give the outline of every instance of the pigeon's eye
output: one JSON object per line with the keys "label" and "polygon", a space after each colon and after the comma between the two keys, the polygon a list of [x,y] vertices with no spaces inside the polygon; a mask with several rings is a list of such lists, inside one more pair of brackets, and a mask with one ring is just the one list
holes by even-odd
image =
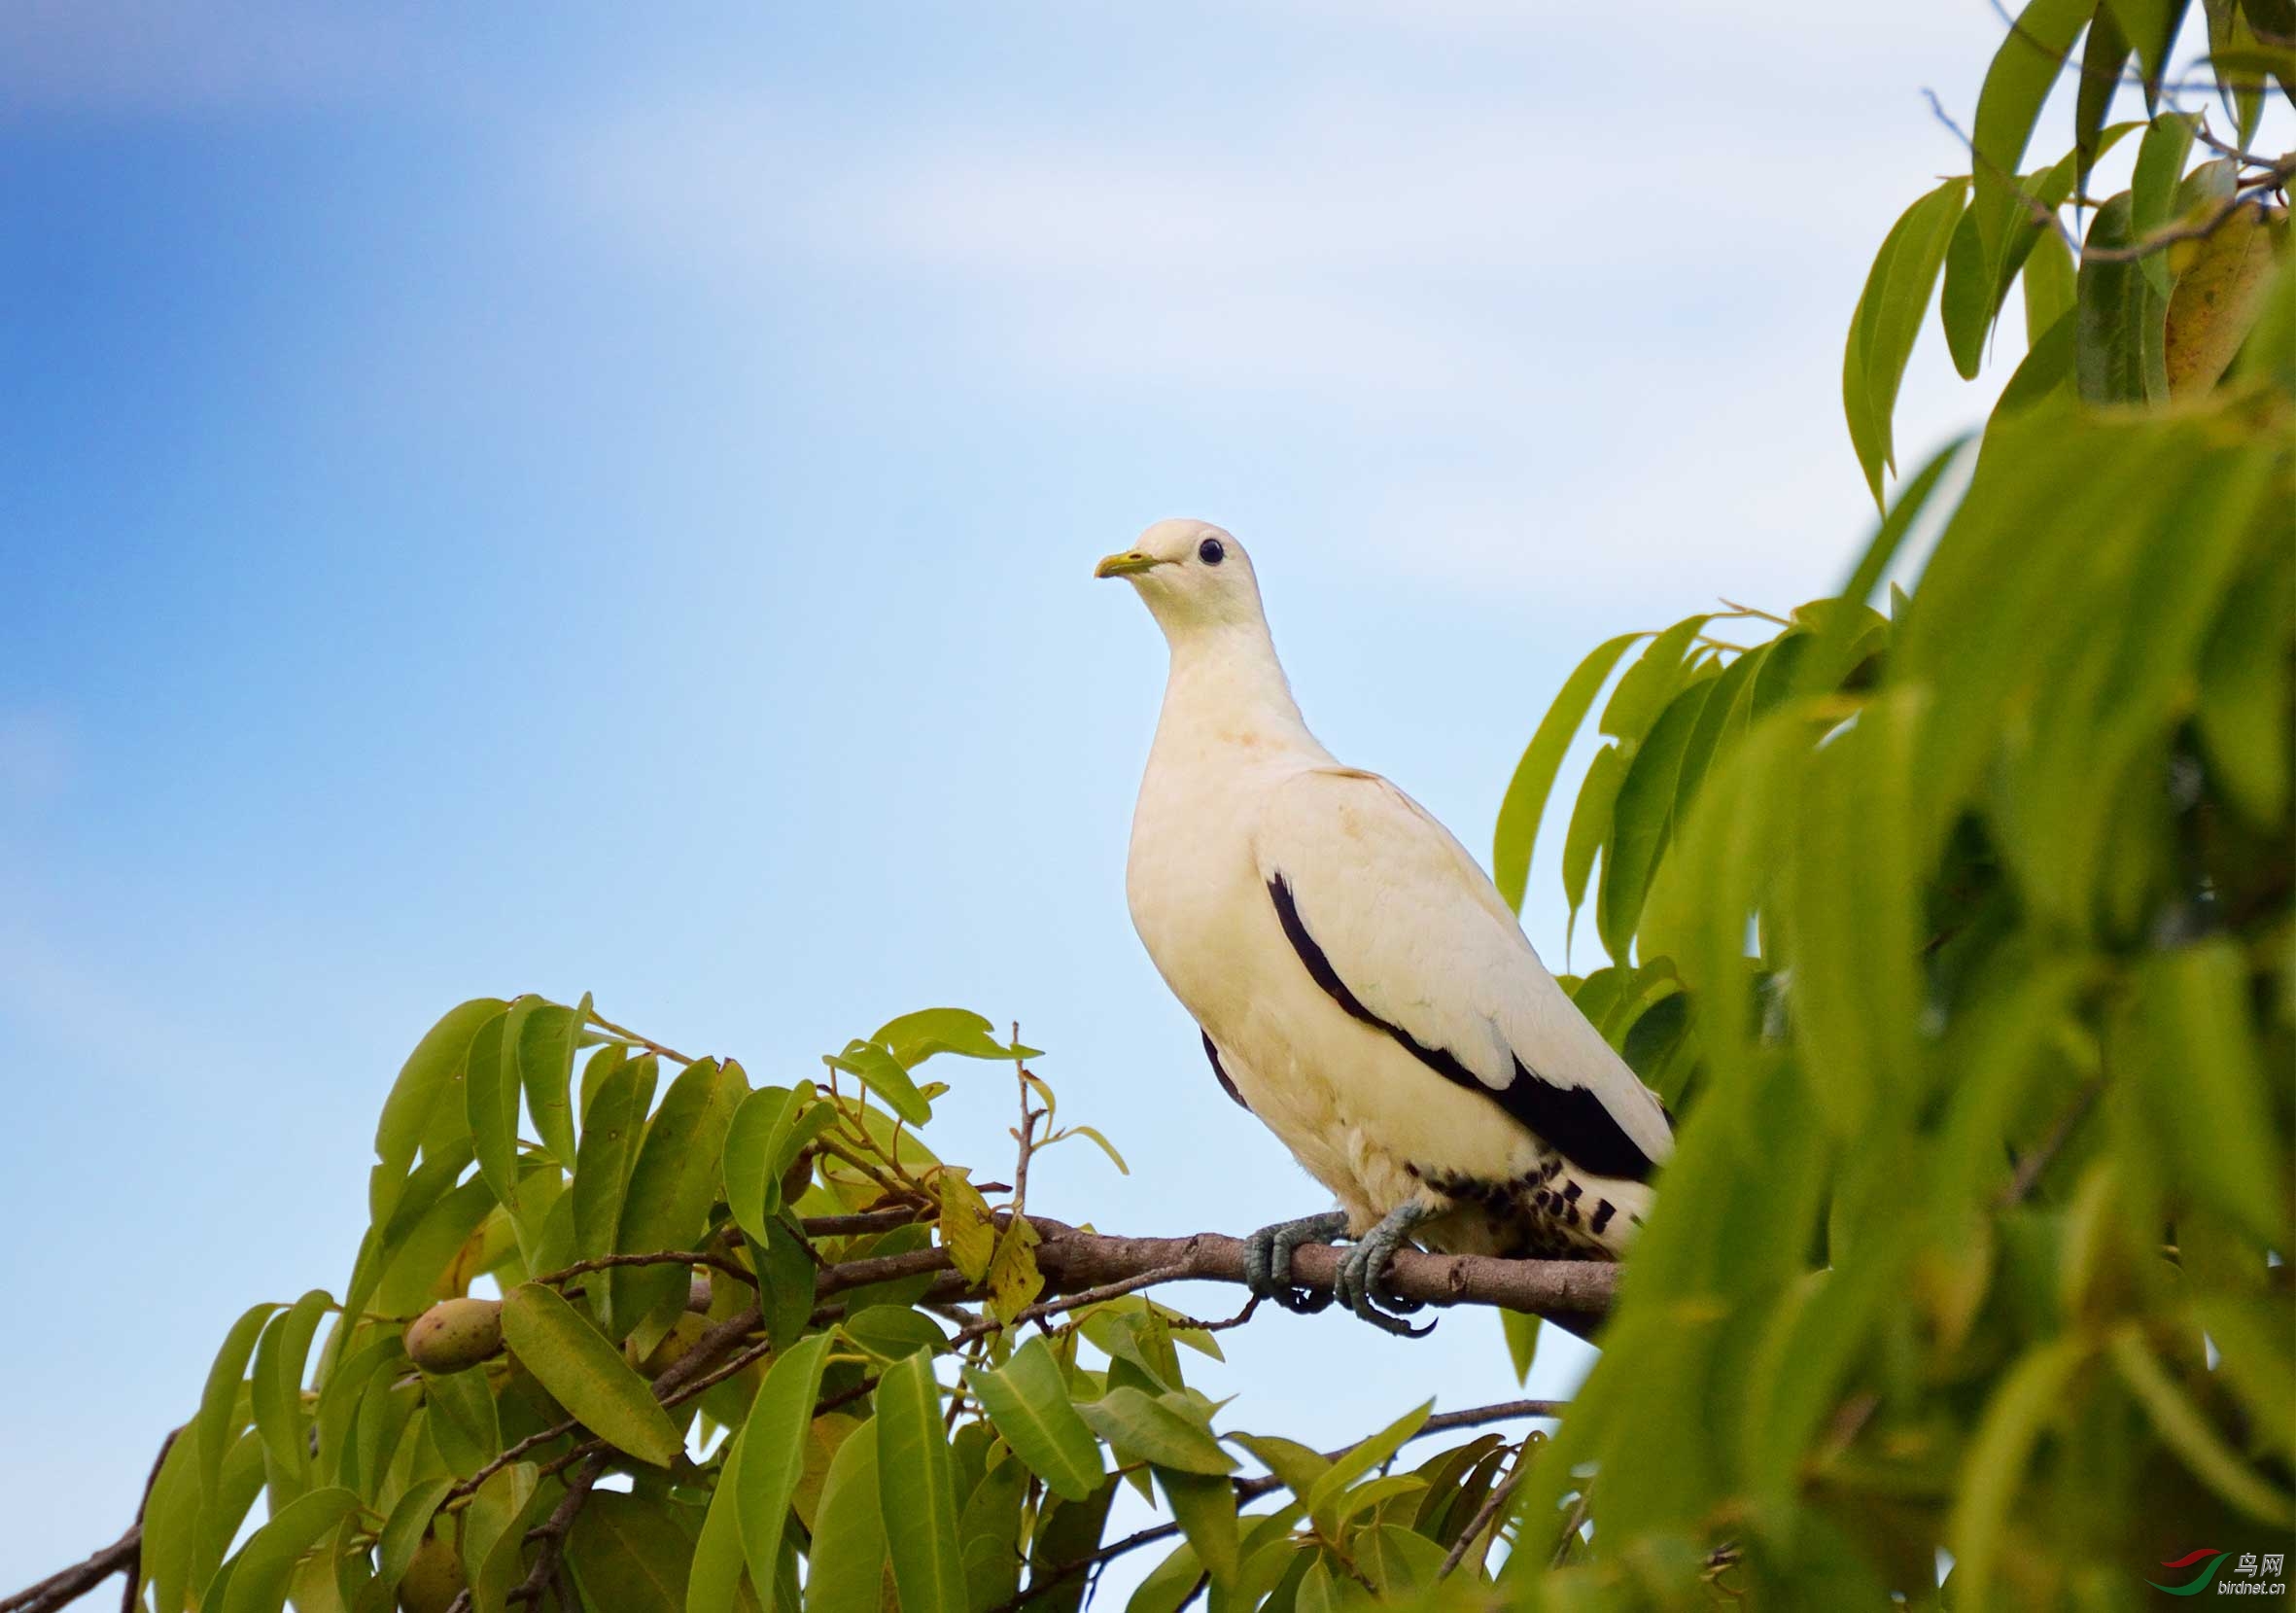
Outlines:
{"label": "pigeon's eye", "polygon": [[1225,557],[1225,548],[1218,539],[1206,538],[1199,545],[1198,554],[1201,562],[1207,565],[1219,565]]}

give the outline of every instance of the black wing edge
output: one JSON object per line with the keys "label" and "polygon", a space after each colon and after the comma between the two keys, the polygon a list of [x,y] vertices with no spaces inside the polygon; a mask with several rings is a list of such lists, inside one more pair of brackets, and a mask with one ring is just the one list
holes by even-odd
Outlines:
{"label": "black wing edge", "polygon": [[1492,1089],[1445,1049],[1426,1047],[1401,1027],[1386,1022],[1369,1010],[1343,982],[1304,924],[1287,880],[1279,871],[1266,883],[1286,938],[1314,981],[1349,1015],[1387,1034],[1427,1067],[1453,1083],[1485,1096],[1584,1173],[1647,1183],[1655,1166],[1590,1089],[1550,1084],[1514,1056],[1514,1078],[1504,1089]]}
{"label": "black wing edge", "polygon": [[1216,1047],[1207,1033],[1199,1028],[1204,1052],[1219,1085],[1230,1099],[1250,1113],[1250,1106],[1225,1069]]}

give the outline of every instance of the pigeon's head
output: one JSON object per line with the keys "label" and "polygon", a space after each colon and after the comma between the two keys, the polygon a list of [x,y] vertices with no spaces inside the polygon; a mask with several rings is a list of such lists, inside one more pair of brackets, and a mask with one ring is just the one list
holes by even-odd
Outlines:
{"label": "pigeon's head", "polygon": [[1169,639],[1215,625],[1255,625],[1264,619],[1260,598],[1249,557],[1232,535],[1216,525],[1195,519],[1167,519],[1149,526],[1131,548],[1105,557],[1096,567],[1095,578],[1125,578],[1131,582]]}

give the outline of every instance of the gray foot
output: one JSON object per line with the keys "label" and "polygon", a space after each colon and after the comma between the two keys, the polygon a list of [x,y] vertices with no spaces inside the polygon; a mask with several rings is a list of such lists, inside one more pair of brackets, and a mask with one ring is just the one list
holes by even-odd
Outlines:
{"label": "gray foot", "polygon": [[1418,1328],[1399,1319],[1395,1312],[1416,1312],[1421,1306],[1381,1293],[1387,1267],[1396,1252],[1408,1244],[1411,1228],[1434,1212],[1426,1207],[1409,1202],[1391,1211],[1341,1258],[1334,1292],[1339,1301],[1361,1319],[1389,1333],[1417,1338],[1433,1331],[1434,1322]]}
{"label": "gray foot", "polygon": [[1331,1290],[1300,1288],[1291,1282],[1290,1271],[1293,1252],[1305,1244],[1328,1244],[1345,1236],[1348,1222],[1345,1213],[1336,1210],[1264,1227],[1245,1239],[1245,1280],[1251,1293],[1301,1314],[1311,1314],[1327,1307],[1335,1296]]}

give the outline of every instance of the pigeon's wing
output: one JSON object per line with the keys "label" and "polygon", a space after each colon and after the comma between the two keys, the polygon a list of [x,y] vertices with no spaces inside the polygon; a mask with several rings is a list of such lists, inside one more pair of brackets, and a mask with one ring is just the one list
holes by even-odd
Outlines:
{"label": "pigeon's wing", "polygon": [[1583,1171],[1642,1181],[1671,1151],[1671,1130],[1663,1107],[1556,985],[1483,871],[1442,825],[1385,779],[1345,767],[1305,770],[1271,789],[1255,823],[1253,848],[1258,869],[1287,937],[1308,974],[1345,1011],[1384,1031],[1440,1075],[1481,1091]]}

